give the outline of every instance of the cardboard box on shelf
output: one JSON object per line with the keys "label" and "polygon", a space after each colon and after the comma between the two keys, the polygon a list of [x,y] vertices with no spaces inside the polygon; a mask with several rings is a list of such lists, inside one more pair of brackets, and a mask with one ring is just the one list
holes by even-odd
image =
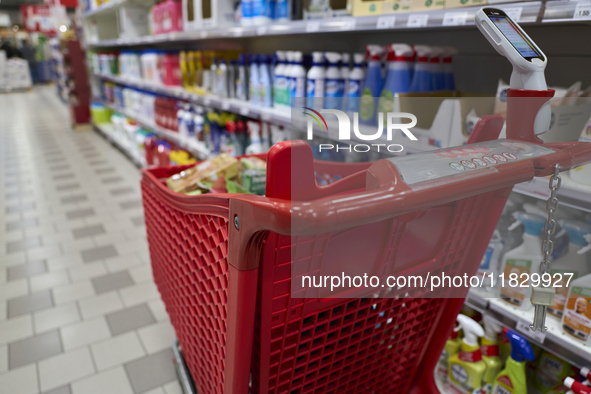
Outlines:
{"label": "cardboard box on shelf", "polygon": [[304,0],[303,7],[303,19],[321,19],[335,17],[346,16],[352,14],[353,2],[357,0]]}
{"label": "cardboard box on shelf", "polygon": [[488,4],[488,0],[444,0],[446,1],[445,6],[446,9],[450,9],[457,8],[472,6],[483,6],[487,4]]}
{"label": "cardboard box on shelf", "polygon": [[399,0],[393,3],[383,6],[384,14],[400,12],[427,11],[425,10],[440,10],[445,8],[446,2],[448,0]]}
{"label": "cardboard box on shelf", "polygon": [[383,13],[383,6],[385,2],[384,0],[353,0],[353,11],[352,9],[353,16],[361,16],[378,15]]}

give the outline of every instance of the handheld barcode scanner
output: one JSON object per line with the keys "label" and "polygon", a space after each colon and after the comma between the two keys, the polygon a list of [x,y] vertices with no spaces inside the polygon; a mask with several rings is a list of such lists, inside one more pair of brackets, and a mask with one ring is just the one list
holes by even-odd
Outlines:
{"label": "handheld barcode scanner", "polygon": [[[544,73],[547,62],[547,58],[541,50],[525,32],[502,10],[487,7],[481,9],[476,13],[475,22],[478,28],[498,53],[507,58],[513,66],[510,82],[510,89],[537,91],[548,91]],[[548,100],[539,110],[534,121],[534,133],[538,135],[547,131],[550,123],[551,115],[550,104]]]}

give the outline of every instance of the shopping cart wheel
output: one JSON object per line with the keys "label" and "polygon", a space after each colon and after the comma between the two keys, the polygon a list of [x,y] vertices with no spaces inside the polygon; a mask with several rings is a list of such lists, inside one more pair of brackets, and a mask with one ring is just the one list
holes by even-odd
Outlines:
{"label": "shopping cart wheel", "polygon": [[173,346],[174,359],[174,363],[176,368],[177,375],[179,382],[184,394],[198,394],[195,388],[193,380],[186,365],[184,357],[181,351],[180,346],[178,339],[175,339]]}

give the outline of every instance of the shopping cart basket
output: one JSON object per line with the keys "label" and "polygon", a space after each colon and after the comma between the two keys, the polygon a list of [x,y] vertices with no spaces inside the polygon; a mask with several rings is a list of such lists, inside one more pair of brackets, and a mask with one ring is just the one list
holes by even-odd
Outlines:
{"label": "shopping cart basket", "polygon": [[[145,169],[142,184],[145,215],[154,278],[168,312],[197,391],[202,394],[242,393],[437,393],[433,377],[435,365],[462,305],[467,289],[450,299],[444,288],[434,297],[415,297],[375,298],[353,295],[349,298],[324,298],[315,293],[292,294],[292,264],[309,261],[310,271],[319,272],[342,255],[360,256],[367,266],[393,266],[406,275],[475,273],[513,185],[553,173],[556,162],[566,170],[591,160],[591,146],[579,142],[542,145],[533,134],[533,120],[538,109],[551,97],[552,92],[533,100],[516,115],[510,110],[507,117],[507,136],[514,141],[494,140],[463,147],[362,164],[313,163],[311,148],[301,140],[276,144],[267,154],[267,196],[224,194],[186,196],[169,191],[162,179],[187,167]],[[475,151],[506,156],[507,160],[472,171],[460,171],[447,164],[472,156]],[[443,163],[440,174],[424,180],[421,163]],[[362,241],[372,252],[359,255],[353,248]],[[316,177],[334,181],[326,186],[317,186]],[[509,91],[509,100],[529,92]],[[297,163],[297,171],[290,171],[293,162]]]}

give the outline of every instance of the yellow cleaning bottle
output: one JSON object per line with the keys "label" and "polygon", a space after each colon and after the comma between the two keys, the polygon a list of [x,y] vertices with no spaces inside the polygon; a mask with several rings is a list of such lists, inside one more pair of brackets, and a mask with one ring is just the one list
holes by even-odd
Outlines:
{"label": "yellow cleaning bottle", "polygon": [[442,382],[446,382],[448,373],[448,365],[449,357],[456,354],[460,351],[461,343],[461,338],[459,338],[459,332],[454,329],[451,334],[449,338],[446,342],[444,349],[440,357],[437,367],[436,372],[436,376],[438,380]]}
{"label": "yellow cleaning bottle", "polygon": [[485,314],[483,321],[485,334],[481,342],[481,348],[482,358],[486,365],[486,369],[483,378],[482,388],[481,390],[482,394],[489,394],[492,390],[492,386],[497,376],[502,369],[503,365],[503,362],[500,356],[500,351],[499,347],[500,343],[499,339],[499,335],[502,331],[502,327],[489,316]]}
{"label": "yellow cleaning bottle", "polygon": [[464,337],[462,341],[460,352],[449,357],[448,380],[448,387],[451,393],[458,394],[475,394],[479,393],[482,385],[482,379],[487,366],[482,359],[480,348],[478,342],[478,338],[484,336],[484,331],[481,326],[469,317],[461,314],[457,316],[458,326],[454,330],[458,331],[463,329]]}
{"label": "yellow cleaning bottle", "polygon": [[522,336],[511,330],[508,330],[506,335],[511,345],[511,354],[507,360],[505,367],[497,376],[493,385],[492,394],[527,394],[526,372],[525,369],[526,364],[526,360],[534,360],[534,353],[532,348],[526,340]]}

